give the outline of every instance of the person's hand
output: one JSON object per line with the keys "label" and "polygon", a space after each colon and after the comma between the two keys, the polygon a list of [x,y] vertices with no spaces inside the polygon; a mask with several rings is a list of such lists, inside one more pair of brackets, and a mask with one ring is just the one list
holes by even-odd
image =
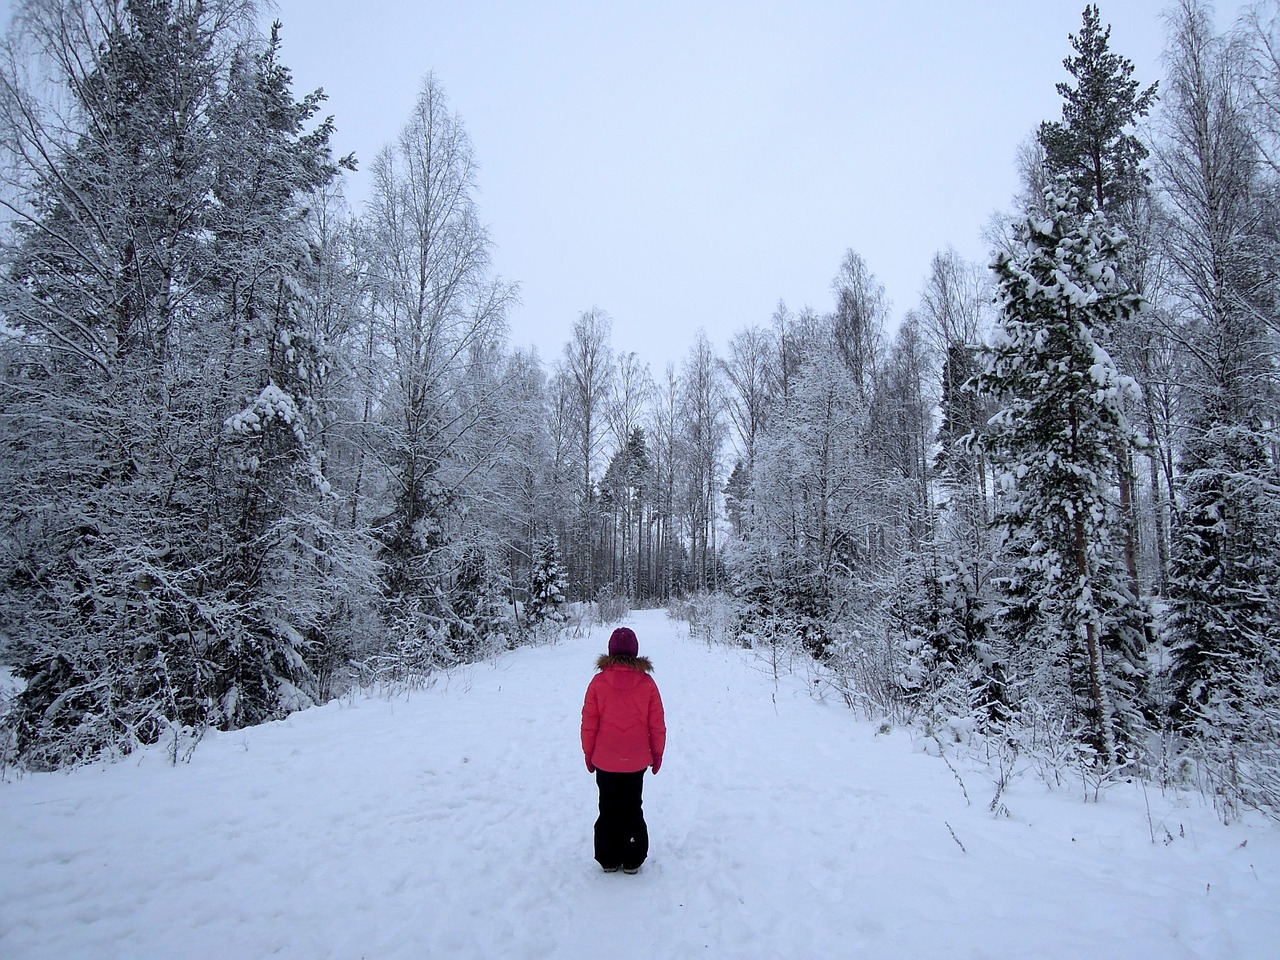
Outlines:
{"label": "person's hand", "polygon": [[586,768],[589,773],[595,773],[596,769],[589,759],[586,759]]}
{"label": "person's hand", "polygon": [[658,756],[655,760],[651,768],[654,775],[658,774],[659,771],[662,765],[662,758]]}

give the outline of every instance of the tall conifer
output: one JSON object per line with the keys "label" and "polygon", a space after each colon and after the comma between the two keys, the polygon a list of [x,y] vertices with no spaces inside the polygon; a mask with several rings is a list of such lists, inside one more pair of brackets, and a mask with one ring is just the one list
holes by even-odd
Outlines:
{"label": "tall conifer", "polygon": [[1021,641],[1027,659],[1039,671],[1056,677],[1056,688],[1087,728],[1087,738],[1106,764],[1119,758],[1117,732],[1132,715],[1142,675],[1140,622],[1135,601],[1118,566],[1112,533],[1117,509],[1111,481],[1117,450],[1134,445],[1138,438],[1124,417],[1122,403],[1137,390],[1132,381],[1120,375],[1100,342],[1111,326],[1141,310],[1142,300],[1125,287],[1118,273],[1118,242],[1102,214],[1081,211],[1075,192],[1048,192],[1044,196],[1044,214],[1032,214],[1021,224],[1015,248],[997,261],[1002,317],[975,384],[999,404],[999,410],[976,440],[1001,470],[998,523],[1005,529],[1012,572],[1007,583],[1030,618]]}

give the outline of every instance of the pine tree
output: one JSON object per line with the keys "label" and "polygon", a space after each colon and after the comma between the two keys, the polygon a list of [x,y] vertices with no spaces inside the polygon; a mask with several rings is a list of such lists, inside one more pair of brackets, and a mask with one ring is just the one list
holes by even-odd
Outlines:
{"label": "pine tree", "polygon": [[[1102,28],[1096,4],[1085,7],[1081,31],[1069,38],[1077,54],[1063,61],[1076,84],[1058,83],[1057,90],[1063,99],[1061,123],[1042,123],[1038,135],[1048,176],[1064,178],[1076,187],[1081,202],[1107,214],[1113,224],[1137,227],[1142,200],[1149,196],[1149,178],[1142,164],[1149,152],[1133,130],[1138,121],[1147,115],[1155,101],[1158,85],[1154,83],[1143,90],[1133,77],[1133,63],[1109,49],[1111,27]],[[1121,532],[1124,559],[1132,590],[1138,590],[1138,535],[1134,501],[1136,479],[1131,456],[1123,448],[1116,450]],[[1144,332],[1115,323],[1103,345],[1123,369],[1141,369],[1138,359],[1131,356]],[[1123,271],[1131,285],[1145,272],[1134,261],[1143,255],[1140,247],[1130,244],[1125,246]]]}
{"label": "pine tree", "polygon": [[1082,212],[1074,190],[1065,195],[1049,190],[1044,197],[1045,215],[1031,214],[1020,227],[1014,249],[997,260],[1002,318],[975,384],[1001,406],[976,442],[1002,468],[1000,525],[1007,531],[1013,574],[1009,582],[1027,593],[1023,603],[1035,611],[1032,635],[1024,640],[1030,654],[1059,672],[1060,689],[1071,694],[1088,726],[1088,739],[1106,765],[1118,759],[1117,734],[1133,723],[1143,676],[1141,615],[1117,563],[1112,537],[1116,514],[1113,486],[1116,450],[1139,442],[1123,415],[1122,402],[1136,392],[1132,381],[1120,375],[1100,343],[1113,323],[1129,319],[1143,302],[1125,287],[1117,271],[1119,241],[1101,214]]}
{"label": "pine tree", "polygon": [[1102,28],[1097,4],[1085,7],[1081,31],[1069,37],[1076,54],[1062,62],[1076,83],[1059,83],[1056,90],[1063,97],[1062,122],[1042,122],[1038,135],[1050,178],[1065,177],[1077,188],[1082,202],[1113,215],[1139,195],[1148,181],[1140,166],[1149,152],[1131,129],[1137,120],[1147,115],[1156,98],[1157,83],[1140,90],[1140,83],[1132,78],[1133,63],[1109,50],[1111,27]]}

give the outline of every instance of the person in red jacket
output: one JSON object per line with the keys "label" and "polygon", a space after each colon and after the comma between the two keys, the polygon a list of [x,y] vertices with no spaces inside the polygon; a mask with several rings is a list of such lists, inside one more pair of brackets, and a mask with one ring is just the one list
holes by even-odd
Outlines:
{"label": "person in red jacket", "polygon": [[636,873],[647,856],[649,839],[642,809],[642,782],[646,767],[656,775],[661,767],[666,738],[665,716],[659,690],[651,675],[652,665],[648,658],[638,656],[638,641],[633,630],[620,626],[610,637],[607,654],[597,660],[597,672],[588,686],[582,711],[581,742],[588,771],[595,773],[599,790],[599,815],[594,828],[595,858],[606,872]]}

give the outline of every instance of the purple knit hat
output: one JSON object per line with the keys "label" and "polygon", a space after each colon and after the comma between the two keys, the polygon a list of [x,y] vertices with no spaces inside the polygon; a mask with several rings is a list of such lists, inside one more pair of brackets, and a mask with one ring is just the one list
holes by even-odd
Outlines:
{"label": "purple knit hat", "polygon": [[619,627],[613,631],[609,639],[608,652],[610,656],[617,656],[636,657],[638,653],[638,641],[636,635],[629,627]]}

